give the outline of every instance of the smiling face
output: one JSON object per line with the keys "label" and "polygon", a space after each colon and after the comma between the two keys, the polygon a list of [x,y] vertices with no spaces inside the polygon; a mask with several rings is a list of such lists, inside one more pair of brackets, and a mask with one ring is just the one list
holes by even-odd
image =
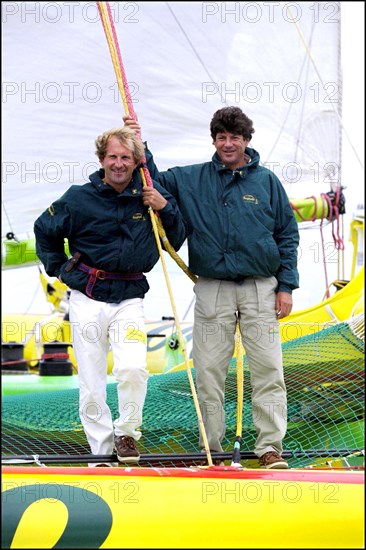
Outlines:
{"label": "smiling face", "polygon": [[235,134],[225,131],[217,133],[213,143],[221,160],[225,166],[232,170],[242,167],[245,163],[244,157],[245,149],[248,145],[250,141],[249,139],[244,139],[242,135]]}
{"label": "smiling face", "polygon": [[131,181],[133,171],[137,165],[134,158],[133,153],[130,149],[121,143],[117,138],[112,136],[108,140],[105,157],[101,162],[101,166],[105,169],[105,181],[115,189],[119,193],[123,191]]}

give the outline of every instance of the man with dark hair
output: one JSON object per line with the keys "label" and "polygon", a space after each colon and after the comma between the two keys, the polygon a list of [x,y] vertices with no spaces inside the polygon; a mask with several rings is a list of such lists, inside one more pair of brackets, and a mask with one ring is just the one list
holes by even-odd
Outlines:
{"label": "man with dark hair", "polygon": [[[95,142],[97,155],[102,168],[90,175],[90,181],[84,185],[73,185],[37,219],[34,226],[37,253],[48,275],[58,277],[71,288],[70,301],[70,320],[73,333],[73,345],[77,362],[80,392],[79,401],[79,415],[93,455],[111,454],[114,447],[120,462],[138,462],[140,456],[136,443],[141,436],[142,413],[146,395],[148,374],[146,363],[147,343],[143,305],[143,298],[150,288],[144,273],[150,271],[160,258],[149,213],[149,208],[158,211],[169,241],[178,250],[186,236],[185,225],[174,198],[155,181],[153,187],[144,186],[138,169],[144,156],[144,146],[133,130],[124,127],[109,130],[98,136]],[[117,380],[118,416],[114,421],[107,401],[107,357],[110,345],[113,355],[113,374]],[[72,258],[66,257],[63,239],[67,239]]]}
{"label": "man with dark hair", "polygon": [[211,137],[215,140],[217,133],[228,131],[235,135],[241,135],[246,140],[250,141],[254,132],[253,124],[252,120],[243,113],[239,107],[226,107],[215,112],[211,121],[210,126]]}
{"label": "man with dark hair", "polygon": [[[283,439],[287,429],[287,395],[284,378],[278,320],[290,314],[292,307],[292,291],[298,287],[297,252],[299,241],[298,227],[287,195],[280,181],[271,171],[260,165],[259,153],[248,146],[254,130],[252,121],[237,107],[224,107],[214,113],[210,126],[211,136],[216,150],[210,162],[175,168],[159,173],[149,155],[148,165],[151,173],[176,199],[187,224],[188,236],[189,269],[199,277],[194,289],[196,296],[194,318],[192,358],[196,372],[197,391],[210,450],[221,452],[225,430],[224,394],[229,365],[234,352],[236,324],[238,320],[249,368],[252,390],[253,421],[257,434],[255,451],[263,468],[287,468],[288,464],[281,456]],[[140,128],[138,123],[126,117],[124,122],[135,130]],[[202,435],[199,445],[203,448]]]}

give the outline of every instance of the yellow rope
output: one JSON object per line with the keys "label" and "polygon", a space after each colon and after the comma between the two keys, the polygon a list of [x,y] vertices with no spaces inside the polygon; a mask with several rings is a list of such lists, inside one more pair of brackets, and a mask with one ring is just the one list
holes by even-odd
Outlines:
{"label": "yellow rope", "polygon": [[242,429],[243,407],[244,380],[243,361],[243,350],[240,330],[239,313],[237,317],[235,340],[236,363],[237,373],[237,417],[236,434],[233,453],[231,466],[237,467],[241,467],[240,460],[240,449],[242,438]]}
{"label": "yellow rope", "polygon": [[[201,433],[207,458],[208,466],[212,466],[213,464],[206,433],[195,387],[189,363],[186,347],[178,315],[176,309],[169,279],[161,245],[161,237],[167,251],[175,250],[171,246],[167,238],[160,219],[159,220],[151,207],[149,209],[152,225],[163,269],[177,330],[189,381],[197,415],[199,428]],[[106,2],[97,2],[101,16],[111,56],[126,114],[131,115],[129,108],[123,81],[122,72],[119,63],[116,45],[113,38],[113,34],[107,14]],[[140,170],[143,186],[147,185],[144,171],[141,166]],[[196,276],[191,274],[191,278]],[[188,272],[188,266],[185,271]],[[178,258],[180,257],[175,253]]]}
{"label": "yellow rope", "polygon": [[[131,115],[125,89],[117,52],[115,41],[114,41],[106,6],[104,2],[99,2],[100,12],[113,64],[118,84],[124,107],[125,112],[127,115]],[[197,281],[197,277],[190,271],[188,267],[171,245],[167,237],[160,218],[157,219],[159,235],[163,242],[165,249],[181,268],[191,279],[194,283]],[[140,172],[144,186],[147,185],[143,169],[140,167]]]}
{"label": "yellow rope", "polygon": [[179,318],[176,308],[170,283],[164,258],[160,240],[155,215],[150,207],[150,210],[153,228],[162,264],[168,291],[170,299],[179,339],[181,346],[181,350],[183,354],[188,377],[197,416],[199,428],[202,438],[207,458],[208,466],[212,466],[213,464],[205,429],[196,391],[193,378],[190,367],[187,352]]}
{"label": "yellow rope", "polygon": [[166,235],[160,219],[159,217],[157,220],[158,225],[159,235],[163,243],[164,247],[169,254],[176,262],[187,275],[189,276],[193,283],[197,282],[198,277],[191,272],[188,267],[185,263],[180,257],[170,243]]}
{"label": "yellow rope", "polygon": [[236,358],[237,380],[237,417],[236,436],[241,438],[242,432],[243,405],[244,389],[244,380],[243,357],[243,349],[241,337],[239,319],[236,326],[236,340],[235,344],[236,352]]}
{"label": "yellow rope", "polygon": [[123,102],[124,108],[126,114],[130,115],[128,103],[126,95],[123,81],[122,74],[118,60],[117,50],[110,25],[106,4],[105,2],[97,2],[99,8],[99,12],[101,16],[104,29],[106,36],[107,42],[110,52],[111,57],[117,80],[118,86],[121,96]]}

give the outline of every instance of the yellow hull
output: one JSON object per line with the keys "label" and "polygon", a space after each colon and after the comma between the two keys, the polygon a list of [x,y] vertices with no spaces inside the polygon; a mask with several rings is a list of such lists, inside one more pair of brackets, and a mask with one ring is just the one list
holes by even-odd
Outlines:
{"label": "yellow hull", "polygon": [[291,313],[289,316],[280,321],[281,340],[284,342],[296,339],[316,332],[322,329],[343,321],[347,321],[351,319],[364,311],[364,268],[362,267],[354,278],[343,288],[334,293],[331,297],[309,308]]}
{"label": "yellow hull", "polygon": [[309,470],[239,470],[230,467],[192,468],[62,468],[4,467],[2,473],[3,548],[53,548],[57,543],[60,548],[298,548],[364,548],[364,472]]}

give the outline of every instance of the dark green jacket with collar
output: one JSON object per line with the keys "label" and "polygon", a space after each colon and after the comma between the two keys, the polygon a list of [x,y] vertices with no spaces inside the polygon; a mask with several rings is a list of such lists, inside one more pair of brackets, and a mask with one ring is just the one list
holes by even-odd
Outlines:
{"label": "dark green jacket with collar", "polygon": [[250,162],[240,169],[232,171],[223,165],[217,153],[213,155],[211,162],[180,167],[175,167],[159,173],[154,163],[151,153],[147,150],[147,161],[151,175],[161,183],[176,199],[181,212],[187,224],[188,234],[189,267],[191,271],[197,275],[215,279],[238,280],[254,276],[270,277],[275,276],[278,281],[277,291],[291,292],[299,286],[299,280],[297,268],[297,249],[299,242],[298,227],[287,195],[281,183],[274,173],[259,164],[259,154],[253,149],[247,148],[246,153],[250,158]]}
{"label": "dark green jacket with collar", "polygon": [[[64,239],[68,239],[68,244],[71,255],[77,252],[81,253],[81,262],[91,267],[114,273],[126,273],[149,272],[159,260],[159,254],[148,209],[142,202],[142,181],[138,170],[134,171],[132,181],[120,195],[109,185],[102,182],[105,170],[101,169],[90,176],[90,182],[83,185],[73,185],[43,213],[39,216],[34,225],[37,255],[43,264],[48,275],[59,277],[72,289],[79,290],[85,294],[89,275],[81,271],[76,267],[70,271],[64,270],[68,263],[68,258],[64,250]],[[92,298],[111,303],[118,303],[123,300],[138,297],[143,297],[149,288],[145,275],[141,280],[132,281],[120,280],[97,280],[93,288]],[[153,182],[154,186],[169,202],[159,213],[166,234],[172,246],[178,251],[186,236],[186,227],[175,199],[157,183]]]}

